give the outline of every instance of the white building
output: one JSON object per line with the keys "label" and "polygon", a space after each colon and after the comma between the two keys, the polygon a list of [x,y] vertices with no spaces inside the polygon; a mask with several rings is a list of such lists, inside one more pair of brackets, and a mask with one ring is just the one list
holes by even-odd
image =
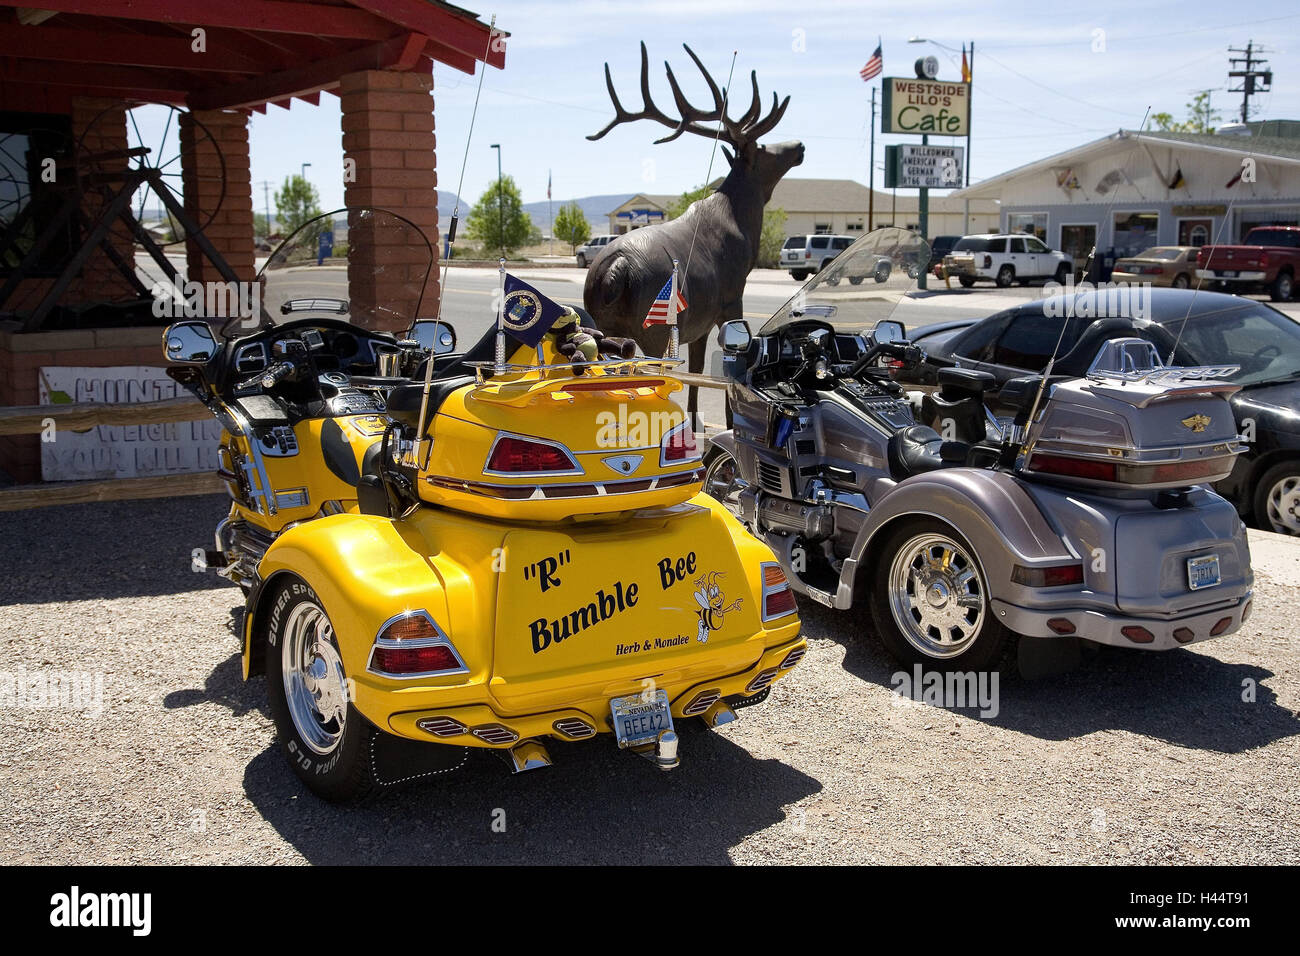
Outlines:
{"label": "white building", "polygon": [[1238,124],[1214,134],[1198,134],[1124,130],[1064,152],[1019,167],[953,193],[951,199],[1001,203],[1000,231],[1032,233],[1082,264],[1095,244],[1100,254],[1131,255],[1154,245],[1201,245],[1208,242],[1235,243],[1258,224],[1300,224],[1300,124],[1281,120],[1244,127]]}

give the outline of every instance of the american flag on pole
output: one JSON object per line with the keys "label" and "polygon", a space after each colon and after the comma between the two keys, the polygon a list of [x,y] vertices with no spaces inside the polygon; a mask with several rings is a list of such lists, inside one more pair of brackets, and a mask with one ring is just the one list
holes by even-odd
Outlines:
{"label": "american flag on pole", "polygon": [[[687,309],[687,303],[680,289],[676,288],[676,274],[675,271],[657,294],[644,322],[642,327],[648,327],[653,324],[675,324],[676,314]],[[675,305],[670,318],[670,309],[674,302],[675,295]]]}
{"label": "american flag on pole", "polygon": [[868,82],[881,74],[883,70],[882,48],[879,42],[871,57],[860,71],[860,75],[864,82]]}

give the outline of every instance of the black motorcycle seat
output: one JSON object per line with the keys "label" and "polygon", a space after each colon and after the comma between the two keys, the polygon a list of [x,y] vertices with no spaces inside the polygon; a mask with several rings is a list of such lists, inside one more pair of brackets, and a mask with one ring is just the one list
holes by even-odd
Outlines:
{"label": "black motorcycle seat", "polygon": [[[386,410],[389,417],[413,428],[417,428],[424,387],[423,382],[412,382],[392,388],[388,395]],[[462,387],[472,384],[476,379],[471,375],[462,375],[433,381],[430,385],[428,408],[425,420],[431,420],[447,397]]]}
{"label": "black motorcycle seat", "polygon": [[932,428],[922,425],[912,425],[898,431],[888,440],[887,455],[891,475],[897,482],[918,474],[941,469],[948,465],[941,453],[941,449],[945,442],[941,435]]}

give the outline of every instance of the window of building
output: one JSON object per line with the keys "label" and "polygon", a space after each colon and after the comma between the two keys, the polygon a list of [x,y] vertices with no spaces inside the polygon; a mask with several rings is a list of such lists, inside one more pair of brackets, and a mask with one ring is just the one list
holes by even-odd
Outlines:
{"label": "window of building", "polygon": [[814,228],[814,233],[819,234],[830,234],[832,230],[831,224],[827,223],[815,223]]}
{"label": "window of building", "polygon": [[1013,233],[1032,235],[1045,242],[1047,235],[1048,218],[1046,213],[1008,213],[1008,232]]}
{"label": "window of building", "polygon": [[1134,256],[1149,248],[1158,244],[1159,213],[1155,212],[1118,212],[1113,214],[1113,246],[1118,256]]}

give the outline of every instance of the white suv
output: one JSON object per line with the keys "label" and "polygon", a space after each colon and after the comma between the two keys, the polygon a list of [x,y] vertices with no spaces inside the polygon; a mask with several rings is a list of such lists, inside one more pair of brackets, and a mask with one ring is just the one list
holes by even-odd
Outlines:
{"label": "white suv", "polygon": [[610,235],[594,236],[576,250],[576,263],[579,267],[586,268],[615,237]]}
{"label": "white suv", "polygon": [[780,260],[781,267],[787,269],[795,280],[802,281],[822,269],[825,264],[835,258],[853,243],[854,237],[842,235],[814,234],[788,237],[781,251]]}
{"label": "white suv", "polygon": [[1034,236],[1025,234],[989,234],[966,236],[957,241],[949,254],[944,257],[943,266],[949,276],[957,276],[962,287],[970,287],[978,280],[991,280],[999,287],[1007,287],[1017,282],[1025,284],[1032,280],[1064,282],[1073,269],[1073,260],[1068,255],[1051,249]]}

